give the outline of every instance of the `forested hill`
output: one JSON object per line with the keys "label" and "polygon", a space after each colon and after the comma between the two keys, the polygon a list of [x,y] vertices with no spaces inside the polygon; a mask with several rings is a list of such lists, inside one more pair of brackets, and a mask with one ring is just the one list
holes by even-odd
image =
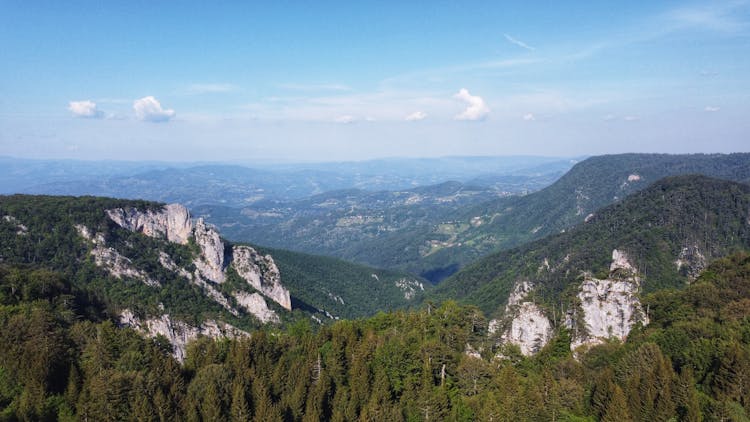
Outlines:
{"label": "forested hill", "polygon": [[437,420],[590,421],[749,420],[750,405],[750,255],[739,254],[711,265],[695,282],[682,291],[663,291],[644,297],[652,318],[649,325],[635,329],[624,344],[612,340],[573,357],[568,332],[562,331],[536,355],[528,358],[505,350],[500,354],[486,335],[486,324],[479,310],[450,303],[417,311],[381,314],[366,320],[336,322],[315,332],[300,322],[284,332],[255,331],[250,338],[216,341],[205,337],[189,345],[183,366],[169,355],[169,346],[159,338],[148,340],[129,329],[116,329],[96,303],[89,302],[65,277],[42,270],[26,270],[0,265],[0,420],[123,421],[127,420],[336,421],[432,421]]}
{"label": "forested hill", "polygon": [[625,154],[591,157],[577,164],[566,174],[550,186],[525,196],[495,199],[472,207],[459,209],[443,224],[437,226],[429,233],[422,233],[413,240],[412,250],[428,243],[434,245],[416,261],[411,258],[414,253],[406,253],[390,262],[380,264],[388,267],[403,268],[422,273],[431,271],[439,275],[449,273],[452,269],[464,266],[488,253],[509,248],[565,230],[585,220],[587,216],[602,207],[622,199],[647,187],[661,178],[676,175],[697,174],[744,183],[750,183],[750,153],[700,154],[682,155],[660,154]]}
{"label": "forested hill", "polygon": [[455,299],[480,306],[487,313],[494,314],[505,304],[515,284],[524,280],[534,285],[535,297],[548,304],[568,300],[573,301],[576,290],[572,287],[581,284],[582,272],[587,271],[601,279],[607,277],[615,248],[622,252],[641,280],[642,288],[647,291],[683,286],[711,260],[741,249],[750,248],[750,186],[703,176],[676,176],[663,179],[621,201],[595,212],[587,221],[567,231],[522,246],[497,253],[482,259],[443,282],[432,293],[432,298]]}
{"label": "forested hill", "polygon": [[15,196],[0,197],[0,263],[53,270],[61,273],[81,290],[105,303],[109,312],[116,315],[127,309],[140,318],[169,316],[170,323],[179,320],[194,326],[211,321],[225,322],[247,330],[262,323],[285,322],[312,316],[321,321],[368,316],[380,311],[408,306],[423,294],[424,284],[414,276],[352,264],[335,259],[236,244],[224,241],[211,226],[191,220],[185,207],[140,201],[87,197]]}

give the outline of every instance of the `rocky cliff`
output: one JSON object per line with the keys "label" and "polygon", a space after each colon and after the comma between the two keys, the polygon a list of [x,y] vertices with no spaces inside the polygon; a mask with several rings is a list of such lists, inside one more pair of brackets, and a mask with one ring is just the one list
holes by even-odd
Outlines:
{"label": "rocky cliff", "polygon": [[216,338],[223,337],[232,338],[250,336],[247,332],[220,321],[208,320],[197,327],[192,326],[182,321],[175,321],[168,314],[164,314],[159,317],[143,319],[137,316],[130,309],[124,309],[119,316],[120,326],[132,328],[149,338],[153,338],[162,335],[171,343],[174,357],[181,362],[185,359],[187,343],[201,336]]}
{"label": "rocky cliff", "polygon": [[135,208],[128,208],[124,209],[120,208],[106,211],[109,218],[122,227],[132,231],[141,232],[150,237],[160,237],[176,243],[187,244],[189,238],[193,233],[193,225],[187,208],[180,204],[170,204],[164,206],[161,210],[155,211],[153,210],[141,211]]}
{"label": "rocky cliff", "polygon": [[248,246],[234,246],[232,250],[232,266],[242,278],[250,284],[255,289],[267,297],[275,301],[287,310],[291,310],[291,299],[289,291],[282,286],[281,281],[280,273],[273,259],[270,255],[261,255],[254,249]]}
{"label": "rocky cliff", "polygon": [[570,349],[575,349],[581,346],[589,346],[601,343],[607,339],[614,338],[624,341],[635,324],[639,323],[648,324],[648,317],[643,311],[638,295],[640,286],[640,279],[626,254],[616,249],[612,253],[612,262],[609,276],[605,279],[597,279],[589,274],[585,275],[577,296],[580,301],[581,317],[578,317],[576,308],[570,311],[565,324],[574,332]]}
{"label": "rocky cliff", "polygon": [[[640,286],[640,279],[627,254],[615,248],[612,253],[612,260],[608,278],[598,279],[586,272],[576,294],[579,301],[567,314],[564,324],[572,333],[571,349],[574,350],[582,346],[590,346],[601,343],[607,339],[615,338],[624,341],[636,323],[648,324],[648,317],[643,311],[638,295]],[[544,310],[529,298],[535,287],[531,281],[517,281],[508,299],[503,315],[504,319],[490,321],[489,328],[490,334],[502,329],[500,341],[517,345],[524,355],[531,355],[539,351],[551,338],[554,330],[553,323]],[[549,263],[546,259],[540,269],[550,269]]]}
{"label": "rocky cliff", "polygon": [[219,235],[218,231],[212,226],[206,225],[202,219],[197,219],[193,233],[196,244],[200,247],[201,253],[199,257],[193,261],[195,265],[202,277],[215,283],[223,283],[225,279],[225,267],[224,263],[225,257],[224,244]]}
{"label": "rocky cliff", "polygon": [[500,328],[504,329],[500,338],[502,342],[517,345],[523,355],[531,355],[539,351],[551,338],[553,331],[552,324],[542,310],[536,303],[526,300],[528,296],[533,290],[534,286],[530,281],[524,280],[516,283],[509,297],[504,311],[505,319],[501,321],[497,320],[490,321],[489,330],[492,335]]}
{"label": "rocky cliff", "polygon": [[[200,254],[192,261],[196,268],[195,273],[186,277],[205,289],[209,295],[228,309],[232,309],[226,300],[211,284],[220,284],[225,282],[227,275],[227,268],[231,266],[250,286],[264,296],[276,302],[285,309],[291,310],[291,299],[289,291],[281,284],[281,275],[271,255],[263,256],[249,246],[233,246],[227,255],[224,242],[215,227],[205,223],[201,217],[193,223],[185,207],[178,204],[172,204],[164,207],[160,212],[152,211],[143,211],[133,208],[108,210],[107,215],[120,226],[128,230],[140,232],[150,237],[163,238],[176,243],[186,244],[192,238],[200,249]],[[270,316],[271,310],[266,307],[255,316],[264,321],[278,320],[277,315]],[[176,271],[188,272],[179,268],[172,262],[162,257],[162,264],[165,268]],[[249,302],[246,296],[241,295],[246,304],[252,302],[253,306],[242,306],[250,311],[264,308],[258,305],[257,298]]]}

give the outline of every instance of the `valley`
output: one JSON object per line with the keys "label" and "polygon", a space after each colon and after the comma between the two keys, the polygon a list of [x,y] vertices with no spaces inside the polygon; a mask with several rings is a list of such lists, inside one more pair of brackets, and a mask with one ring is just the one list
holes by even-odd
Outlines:
{"label": "valley", "polygon": [[0,422],[750,422],[750,4],[750,0],[598,2],[193,1],[5,1],[0,5]]}
{"label": "valley", "polygon": [[[488,412],[534,420],[557,414],[600,417],[616,410],[637,415],[725,415],[744,411],[740,391],[719,380],[734,379],[720,368],[730,364],[750,368],[741,335],[747,322],[747,252],[750,248],[750,194],[748,154],[702,156],[634,155],[595,157],[582,161],[549,187],[522,195],[509,195],[459,181],[393,191],[335,190],[296,200],[259,200],[251,206],[199,205],[190,210],[182,204],[83,196],[14,195],[0,197],[0,318],[30,337],[10,342],[22,349],[0,349],[0,362],[10,371],[3,387],[30,391],[32,379],[44,386],[40,393],[25,393],[36,400],[23,405],[15,394],[5,396],[6,412],[56,419],[50,412],[93,415],[106,420],[172,403],[157,413],[170,418],[253,418],[285,420],[420,417],[425,408],[442,419],[485,417]],[[22,370],[7,360],[31,346],[37,329],[57,332],[54,355],[39,355],[75,392]],[[682,390],[649,400],[647,407],[619,403],[615,393],[645,400],[635,385],[651,386],[661,382],[680,383]],[[514,397],[533,397],[541,389],[555,388],[551,401],[530,405],[505,400],[497,383],[526,378]],[[117,409],[109,408],[98,372],[119,380],[128,394]],[[700,324],[726,330],[711,336],[722,345],[709,350],[699,348],[706,336],[680,331],[672,324]],[[182,368],[146,389],[120,371],[150,375],[155,367]],[[429,263],[451,264],[438,283],[420,276],[440,268]],[[623,365],[639,365],[649,379],[618,374]],[[720,320],[691,319],[694,312],[718,312]],[[26,311],[46,312],[44,329]],[[86,356],[121,343],[106,358]],[[149,353],[140,365],[129,362],[130,355]],[[549,365],[567,375],[547,380]],[[366,266],[323,255],[332,255],[380,265]],[[58,397],[58,404],[45,408],[44,397]],[[196,393],[207,386],[226,395]],[[73,347],[74,354],[59,353],[59,347]],[[235,376],[214,378],[225,369]],[[150,399],[133,390],[150,391]],[[710,302],[694,301],[697,293]]]}

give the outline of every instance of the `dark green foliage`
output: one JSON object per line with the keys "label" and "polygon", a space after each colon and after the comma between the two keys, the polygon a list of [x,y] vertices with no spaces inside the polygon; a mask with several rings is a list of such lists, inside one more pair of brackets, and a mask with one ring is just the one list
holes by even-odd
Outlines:
{"label": "dark green foliage", "polygon": [[[322,308],[339,318],[354,318],[372,315],[379,311],[388,311],[407,307],[421,298],[423,294],[422,288],[431,288],[430,284],[417,277],[399,272],[382,270],[342,261],[338,259],[262,247],[255,247],[260,253],[272,255],[282,275],[282,282],[294,298],[306,304]],[[407,281],[413,284],[413,296],[407,299],[405,295],[406,291],[395,284],[400,281]]]}
{"label": "dark green foliage", "polygon": [[[562,330],[536,357],[476,358],[463,353],[467,344],[476,349],[486,348],[483,318],[477,308],[459,306],[453,302],[409,312],[382,313],[365,320],[337,322],[314,333],[302,321],[290,326],[287,332],[256,331],[250,338],[217,341],[204,338],[192,343],[182,367],[162,349],[157,341],[143,339],[131,330],[119,329],[108,321],[94,323],[83,320],[75,310],[85,308],[74,286],[58,274],[2,266],[0,289],[4,294],[0,314],[0,420],[255,420],[259,421],[438,420],[591,421],[744,420],[750,409],[747,391],[750,374],[750,308],[742,306],[750,297],[750,254],[739,254],[713,264],[696,282],[683,291],[658,292],[645,298],[653,312],[651,324],[632,334],[626,343],[610,343],[595,347],[577,360],[569,354],[569,334]],[[20,281],[33,287],[16,296],[7,296]],[[708,351],[701,344],[706,339],[716,346]]]}

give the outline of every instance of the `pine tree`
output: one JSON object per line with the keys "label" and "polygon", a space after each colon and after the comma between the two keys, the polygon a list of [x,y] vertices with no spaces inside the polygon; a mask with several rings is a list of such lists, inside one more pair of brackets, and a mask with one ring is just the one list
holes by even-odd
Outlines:
{"label": "pine tree", "polygon": [[682,368],[675,385],[675,402],[679,420],[689,422],[699,422],[703,420],[702,416],[697,392],[695,388],[695,382],[692,369],[688,364]]}
{"label": "pine tree", "polygon": [[612,394],[606,408],[601,422],[624,422],[633,421],[629,413],[627,401],[623,391],[616,383],[613,387]]}
{"label": "pine tree", "polygon": [[236,421],[246,421],[250,419],[250,410],[246,398],[245,388],[243,382],[236,378],[232,387],[232,402],[230,412],[231,420]]}
{"label": "pine tree", "polygon": [[203,421],[221,421],[226,419],[222,407],[222,402],[217,391],[216,385],[214,383],[210,383],[205,390],[203,396],[200,401],[200,413]]}

